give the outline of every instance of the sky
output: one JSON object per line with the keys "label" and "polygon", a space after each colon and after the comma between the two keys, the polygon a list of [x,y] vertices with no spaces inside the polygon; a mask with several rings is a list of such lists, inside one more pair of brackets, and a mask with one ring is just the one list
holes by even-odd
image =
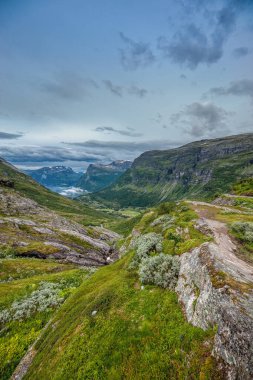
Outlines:
{"label": "sky", "polygon": [[58,165],[70,166],[76,170],[85,170],[90,163],[97,162],[107,163],[116,159],[127,159],[132,160],[146,150],[173,148],[192,141],[253,131],[253,0],[84,0],[0,0],[0,156],[22,169]]}

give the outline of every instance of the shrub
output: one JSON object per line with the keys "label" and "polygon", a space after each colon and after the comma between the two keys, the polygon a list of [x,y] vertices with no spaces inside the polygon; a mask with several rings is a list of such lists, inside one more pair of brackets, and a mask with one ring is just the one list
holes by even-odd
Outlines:
{"label": "shrub", "polygon": [[136,249],[136,254],[139,261],[148,256],[151,251],[161,252],[162,248],[162,243],[163,239],[162,235],[155,233],[151,232],[140,236],[135,240],[134,245]]}
{"label": "shrub", "polygon": [[238,237],[240,239],[247,242],[252,243],[253,243],[253,222],[236,222],[232,224],[232,230]]}
{"label": "shrub", "polygon": [[9,310],[5,309],[0,312],[0,323],[3,324],[12,320],[18,320],[20,321],[30,317],[30,316],[36,312],[41,312],[46,310],[50,308],[56,307],[65,300],[60,294],[62,286],[60,284],[45,282],[41,282],[40,286],[36,291],[32,292],[30,296],[21,300],[13,302]]}
{"label": "shrub", "polygon": [[0,258],[4,258],[13,257],[15,255],[15,251],[12,247],[7,245],[4,245],[0,247]]}
{"label": "shrub", "polygon": [[175,218],[169,215],[162,215],[154,220],[150,225],[152,227],[161,226],[162,224],[162,231],[163,231],[172,226],[175,220]]}
{"label": "shrub", "polygon": [[143,284],[151,284],[159,286],[165,288],[174,289],[176,285],[180,266],[178,257],[173,257],[162,253],[159,255],[143,259],[140,265],[139,270],[140,279]]}
{"label": "shrub", "polygon": [[134,257],[129,266],[130,270],[138,268],[139,265],[142,260],[143,259],[148,257],[151,253],[152,252],[156,253],[157,252],[161,252],[162,248],[163,238],[161,234],[157,234],[157,233],[152,232],[142,235],[141,235],[134,239],[131,243],[132,247],[136,249],[136,253]]}

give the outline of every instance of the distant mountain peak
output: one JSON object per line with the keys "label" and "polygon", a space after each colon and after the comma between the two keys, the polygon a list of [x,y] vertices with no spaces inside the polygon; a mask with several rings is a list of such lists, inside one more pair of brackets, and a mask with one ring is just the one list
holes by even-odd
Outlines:
{"label": "distant mountain peak", "polygon": [[127,170],[132,166],[132,162],[128,160],[116,160],[108,164],[96,163],[89,165],[86,172],[80,179],[77,185],[78,186],[88,191],[93,192],[100,190],[112,184]]}

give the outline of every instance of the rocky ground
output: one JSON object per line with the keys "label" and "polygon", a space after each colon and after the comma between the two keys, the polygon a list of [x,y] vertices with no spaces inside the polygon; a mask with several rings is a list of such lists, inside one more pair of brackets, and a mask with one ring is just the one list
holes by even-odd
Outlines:
{"label": "rocky ground", "polygon": [[9,189],[0,188],[0,243],[3,250],[7,250],[13,252],[17,255],[25,257],[36,257],[42,259],[48,258],[77,264],[84,266],[99,266],[107,264],[115,260],[118,256],[117,252],[115,248],[115,242],[120,236],[113,232],[100,227],[93,227],[85,228],[79,224],[69,220],[50,210],[40,206],[34,201],[27,198],[23,197],[13,190]]}
{"label": "rocky ground", "polygon": [[210,243],[206,243],[189,253],[185,253],[180,257],[181,265],[178,284],[176,290],[186,313],[187,320],[193,324],[204,329],[217,328],[214,345],[213,354],[224,361],[227,373],[226,378],[233,379],[249,380],[253,378],[253,267],[238,257],[238,247],[229,235],[228,230],[225,224],[215,219],[213,208],[220,207],[200,202],[192,202],[193,207],[200,217],[199,226],[208,233],[212,233],[214,241]]}

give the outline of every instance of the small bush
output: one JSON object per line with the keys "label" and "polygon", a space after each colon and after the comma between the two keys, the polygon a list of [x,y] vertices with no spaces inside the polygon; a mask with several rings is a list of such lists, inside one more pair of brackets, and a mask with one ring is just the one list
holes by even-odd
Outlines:
{"label": "small bush", "polygon": [[159,255],[143,259],[140,265],[139,269],[139,273],[140,279],[143,284],[151,284],[170,289],[174,289],[176,285],[180,266],[178,257],[173,257],[162,253]]}
{"label": "small bush", "polygon": [[17,320],[21,321],[29,317],[38,311],[41,312],[47,310],[47,309],[56,307],[64,301],[64,297],[62,297],[61,293],[61,284],[52,283],[46,282],[42,282],[39,288],[33,292],[32,292],[30,296],[19,301],[13,302],[9,310],[5,309],[0,312],[0,324],[3,324],[12,320]]}
{"label": "small bush", "polygon": [[154,220],[150,225],[151,227],[162,226],[162,231],[166,230],[167,229],[172,226],[175,220],[175,218],[169,215],[162,215]]}
{"label": "small bush", "polygon": [[0,258],[14,257],[13,256],[15,255],[15,251],[11,246],[5,245],[0,247]]}
{"label": "small bush", "polygon": [[236,222],[232,224],[232,230],[237,236],[240,240],[245,241],[249,243],[253,243],[253,222]]}
{"label": "small bush", "polygon": [[135,239],[132,244],[135,249],[136,249],[136,253],[131,263],[130,264],[130,269],[134,269],[138,267],[139,263],[144,259],[148,257],[151,253],[152,252],[156,253],[162,251],[162,245],[163,239],[162,235],[152,232],[140,236]]}

